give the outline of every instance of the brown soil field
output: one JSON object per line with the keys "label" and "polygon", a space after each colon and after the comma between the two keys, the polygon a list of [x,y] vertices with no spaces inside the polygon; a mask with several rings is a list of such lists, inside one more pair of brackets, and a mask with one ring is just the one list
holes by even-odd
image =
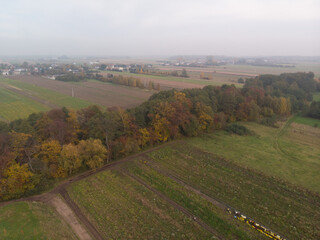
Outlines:
{"label": "brown soil field", "polygon": [[74,96],[81,99],[96,103],[97,104],[108,107],[118,106],[121,107],[128,108],[136,106],[148,99],[155,91],[146,90],[118,85],[109,84],[105,83],[94,82],[72,83],[59,81],[36,76],[30,76],[24,75],[22,76],[12,76],[9,78],[16,80],[58,92],[64,94],[71,96],[71,89],[74,88]]}
{"label": "brown soil field", "polygon": [[203,68],[185,67],[157,67],[161,70],[171,71],[176,70],[180,71],[185,68],[187,71],[194,72],[200,72],[211,73],[215,73],[219,74],[236,76],[241,77],[254,77],[259,75],[257,74],[251,74],[243,72],[232,72],[216,70],[208,68]]}

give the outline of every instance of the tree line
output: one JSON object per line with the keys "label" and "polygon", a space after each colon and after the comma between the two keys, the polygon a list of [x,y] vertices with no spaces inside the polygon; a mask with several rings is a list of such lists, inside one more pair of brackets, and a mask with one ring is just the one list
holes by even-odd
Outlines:
{"label": "tree line", "polygon": [[137,107],[126,110],[116,107],[104,110],[97,106],[92,106],[77,111],[65,108],[52,110],[48,112],[31,114],[28,118],[16,120],[10,123],[0,122],[0,199],[5,200],[19,197],[45,189],[57,180],[87,169],[96,169],[108,162],[138,151],[143,148],[185,136],[196,136],[203,133],[225,128],[227,124],[239,121],[253,121],[262,122],[279,115],[286,116],[291,114],[293,110],[290,96],[278,96],[268,93],[270,89],[247,83],[241,90],[233,85],[213,86],[207,86],[202,89],[194,89],[162,91],[151,96],[149,100]]}
{"label": "tree line", "polygon": [[159,83],[155,84],[153,81],[149,80],[146,84],[141,81],[141,79],[132,77],[133,76],[128,76],[108,74],[106,77],[100,74],[96,74],[91,78],[104,82],[109,82],[115,84],[133,87],[137,87],[143,89],[155,90],[160,91],[160,87],[161,88]]}

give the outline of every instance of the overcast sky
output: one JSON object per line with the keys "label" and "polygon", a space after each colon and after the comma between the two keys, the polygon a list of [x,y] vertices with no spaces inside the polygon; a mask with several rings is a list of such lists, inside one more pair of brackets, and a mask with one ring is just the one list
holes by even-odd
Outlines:
{"label": "overcast sky", "polygon": [[320,0],[149,0],[0,0],[0,55],[138,55],[230,55],[234,56],[289,55],[320,56]]}

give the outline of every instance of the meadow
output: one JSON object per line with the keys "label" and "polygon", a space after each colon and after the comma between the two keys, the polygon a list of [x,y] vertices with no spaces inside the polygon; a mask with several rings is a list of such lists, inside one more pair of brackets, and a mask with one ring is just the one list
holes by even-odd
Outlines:
{"label": "meadow", "polygon": [[66,96],[71,99],[73,99],[71,95],[72,93],[72,88],[74,91],[74,99],[84,102],[88,104],[95,104],[100,105],[106,107],[110,107],[117,106],[127,108],[131,107],[136,106],[148,99],[154,92],[154,91],[118,85],[96,81],[88,80],[90,81],[79,82],[75,83],[58,81],[37,76],[27,76],[22,75],[18,76],[14,76],[10,78],[19,82],[19,84],[28,84],[38,88],[45,89]]}
{"label": "meadow", "polygon": [[4,206],[0,208],[0,239],[20,240],[49,239],[55,240],[56,239],[66,240],[73,239],[77,239],[71,230],[60,218],[55,210],[50,206],[42,203],[30,202],[17,202]]}
{"label": "meadow", "polygon": [[19,118],[23,118],[28,117],[31,113],[36,112],[46,111],[49,110],[49,107],[30,99],[19,94],[15,93],[0,86],[0,120],[7,121],[11,121]]}
{"label": "meadow", "polygon": [[31,96],[34,96],[44,100],[58,107],[63,107],[63,106],[75,109],[78,109],[86,107],[93,104],[94,103],[90,102],[77,98],[48,89],[31,84],[12,79],[0,78],[0,83],[11,86],[15,87],[16,90],[26,92]]}

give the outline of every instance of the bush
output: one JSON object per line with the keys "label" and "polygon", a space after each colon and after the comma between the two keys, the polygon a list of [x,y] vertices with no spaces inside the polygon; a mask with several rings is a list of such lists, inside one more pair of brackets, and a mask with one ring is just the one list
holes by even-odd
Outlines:
{"label": "bush", "polygon": [[269,117],[263,118],[260,122],[260,124],[267,126],[273,127],[277,127],[276,124],[277,120],[276,116],[271,116],[273,117]]}
{"label": "bush", "polygon": [[247,135],[255,135],[255,133],[244,126],[243,125],[235,124],[236,123],[229,125],[226,129],[227,132],[235,134],[242,136]]}

